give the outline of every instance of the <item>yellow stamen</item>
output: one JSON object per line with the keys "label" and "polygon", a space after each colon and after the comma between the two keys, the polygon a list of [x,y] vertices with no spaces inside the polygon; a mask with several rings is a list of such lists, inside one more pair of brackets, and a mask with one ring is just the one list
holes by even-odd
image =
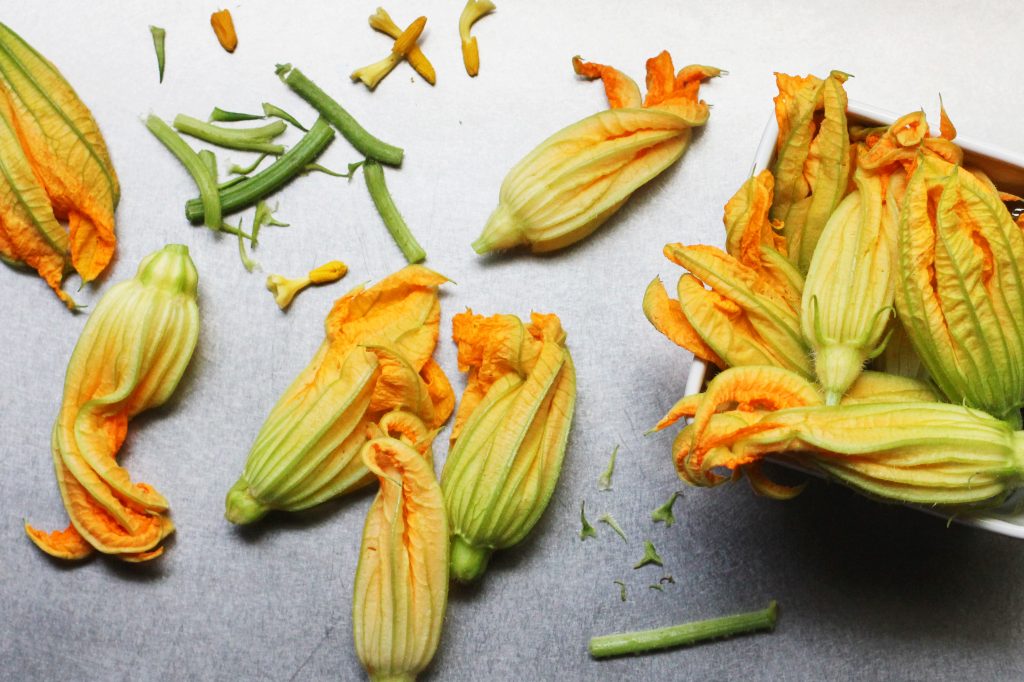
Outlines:
{"label": "yellow stamen", "polygon": [[396,39],[393,45],[391,53],[385,58],[373,64],[355,70],[351,75],[352,80],[360,80],[372,91],[384,77],[389,74],[416,44],[425,26],[427,20],[425,16],[421,16],[409,25]]}
{"label": "yellow stamen", "polygon": [[467,72],[471,77],[475,77],[479,70],[479,58],[478,47],[476,38],[470,36],[470,30],[473,24],[482,17],[496,9],[494,3],[489,0],[467,0],[459,20],[459,31],[462,44],[463,59]]}
{"label": "yellow stamen", "polygon": [[340,261],[331,261],[309,272],[307,276],[296,279],[290,279],[281,275],[269,275],[266,283],[267,289],[275,296],[275,301],[281,310],[286,309],[298,293],[313,284],[323,284],[335,282],[345,276],[348,271],[347,265]]}
{"label": "yellow stamen", "polygon": [[[431,85],[436,84],[436,73],[432,64],[417,44],[413,44],[405,55],[406,61]],[[368,18],[371,28],[398,40],[402,33],[401,29],[383,8],[377,8],[376,12]]]}

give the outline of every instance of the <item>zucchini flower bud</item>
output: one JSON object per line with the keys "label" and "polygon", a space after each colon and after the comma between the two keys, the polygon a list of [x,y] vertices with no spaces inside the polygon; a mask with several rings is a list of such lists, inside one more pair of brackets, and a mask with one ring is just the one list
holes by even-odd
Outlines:
{"label": "zucchini flower bud", "polygon": [[891,176],[857,173],[856,180],[858,189],[842,201],[825,226],[810,264],[803,292],[801,323],[804,336],[812,348],[816,374],[825,394],[826,404],[835,405],[858,376],[867,360],[880,354],[887,340],[884,336],[891,318],[896,284],[895,263],[895,245],[898,215],[894,186],[905,186],[905,176],[900,172]]}
{"label": "zucchini flower bud", "polygon": [[344,277],[348,271],[347,265],[340,261],[331,261],[310,271],[307,276],[297,279],[290,279],[283,276],[273,274],[268,277],[266,283],[267,289],[274,295],[275,301],[281,310],[285,310],[289,306],[296,295],[310,285],[332,283]]}
{"label": "zucchini flower bud", "polygon": [[336,302],[326,321],[327,336],[314,358],[279,399],[257,436],[241,477],[227,495],[226,518],[236,524],[255,522],[271,509],[299,511],[368,484],[374,479],[358,455],[362,447],[392,410],[402,411],[403,432],[422,434],[416,447],[425,452],[434,438],[434,430],[448,419],[455,399],[444,373],[432,358],[438,334],[440,311],[437,288],[446,278],[422,266],[409,266],[367,289],[359,286]]}
{"label": "zucchini flower bud", "polygon": [[638,86],[621,72],[606,66],[574,60],[574,69],[585,78],[602,77],[612,108],[586,118],[549,137],[512,168],[501,185],[498,204],[473,247],[479,254],[529,244],[535,253],[560,249],[588,236],[621,207],[635,191],[681,157],[690,142],[691,129],[705,124],[710,108],[698,99],[699,83],[722,73],[713,67],[689,66],[674,74],[671,57],[665,52],[647,61],[648,95],[642,106]]}
{"label": "zucchini flower bud", "polygon": [[902,276],[896,291],[897,313],[931,378],[950,401],[981,409],[1019,428],[1021,422],[1020,409],[1024,401],[1024,286],[1019,265],[1024,261],[1024,237],[993,187],[966,170],[934,156],[922,155],[907,186],[899,222],[898,261]]}
{"label": "zucchini flower bud", "polygon": [[847,98],[843,85],[849,76],[835,70],[824,80],[812,76],[797,77],[776,73],[779,94],[775,99],[775,108],[779,131],[776,150],[776,159],[772,169],[776,184],[771,217],[782,222],[790,260],[800,271],[806,273],[820,235],[831,214],[846,193],[851,165],[846,114]]}
{"label": "zucchini flower bud", "polygon": [[411,680],[428,665],[438,646],[446,607],[448,587],[448,527],[441,490],[428,459],[419,451],[394,438],[380,437],[365,443],[360,454],[364,464],[381,485],[367,515],[354,585],[353,607],[353,631],[356,653],[372,680]]}
{"label": "zucchini flower bud", "polygon": [[451,572],[458,581],[471,582],[483,574],[492,551],[514,546],[525,538],[545,510],[558,479],[564,455],[576,397],[575,372],[558,317],[533,313],[528,326],[513,315],[479,316],[468,311],[453,318],[453,337],[458,345],[459,367],[470,375],[452,430],[451,447],[441,477],[451,534]]}
{"label": "zucchini flower bud", "polygon": [[53,556],[69,559],[86,558],[94,549],[132,562],[151,559],[163,552],[158,543],[175,528],[167,515],[168,501],[148,484],[132,482],[127,471],[116,463],[116,456],[125,437],[129,420],[140,412],[161,405],[171,396],[188,364],[198,338],[197,273],[184,245],[169,245],[142,260],[135,278],[113,286],[100,300],[86,324],[69,361],[61,407],[50,440],[59,489],[72,524],[64,531],[47,534],[26,524],[26,531],[36,545]]}

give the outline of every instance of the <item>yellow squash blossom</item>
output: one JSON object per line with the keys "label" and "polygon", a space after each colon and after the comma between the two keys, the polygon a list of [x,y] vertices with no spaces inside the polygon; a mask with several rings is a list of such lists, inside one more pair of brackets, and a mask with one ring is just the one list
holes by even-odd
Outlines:
{"label": "yellow squash blossom", "polygon": [[[8,262],[23,263],[34,268],[67,303],[71,301],[58,290],[68,252],[72,265],[86,282],[93,280],[107,267],[115,249],[114,212],[120,195],[118,181],[105,144],[92,115],[54,65],[44,58],[8,27],[0,23],[0,163],[4,170],[0,184],[0,253]],[[64,234],[55,220],[67,220],[70,233]]]}
{"label": "yellow squash blossom", "polygon": [[117,464],[116,456],[126,435],[129,420],[139,412],[161,405],[172,395],[190,359],[198,337],[197,273],[184,245],[170,245],[143,260],[134,279],[116,285],[102,297],[87,322],[68,364],[61,408],[52,433],[51,448],[60,491],[72,524],[64,531],[49,534],[25,525],[28,536],[45,552],[64,559],[84,558],[96,550],[138,562],[161,554],[160,542],[174,527],[167,515],[167,501],[149,485],[132,482],[127,471]]}
{"label": "yellow squash blossom", "polygon": [[868,381],[875,384],[864,389],[882,388],[885,395],[863,402],[856,400],[836,406],[824,406],[810,384],[797,375],[779,369],[746,367],[728,370],[712,380],[705,393],[686,399],[687,409],[674,411],[691,415],[695,420],[681,431],[674,444],[674,457],[681,479],[695,485],[716,485],[728,479],[719,472],[745,473],[758,491],[785,497],[786,491],[764,477],[759,468],[765,456],[777,455],[824,472],[857,489],[885,499],[925,504],[968,505],[996,503],[1020,483],[1024,454],[1024,438],[1004,422],[971,408],[919,399],[922,388],[908,384],[898,389],[892,381],[868,374]]}
{"label": "yellow squash blossom", "polygon": [[838,71],[834,71],[824,80],[813,76],[799,77],[776,73],[779,94],[775,97],[775,109],[779,130],[776,147],[776,157],[772,169],[776,185],[771,217],[782,222],[791,261],[802,273],[807,271],[820,234],[834,209],[846,193],[850,169],[849,137],[846,115],[847,98],[843,84],[849,76]]}
{"label": "yellow squash blossom", "polygon": [[897,312],[930,377],[950,401],[981,409],[1020,427],[1020,409],[1024,402],[1024,280],[1020,271],[1024,258],[1024,237],[994,188],[965,169],[938,158],[923,155],[908,183],[900,215],[898,257],[901,276],[896,293]]}
{"label": "yellow squash blossom", "polygon": [[458,345],[460,370],[469,371],[468,382],[452,428],[451,447],[441,476],[451,535],[451,571],[454,578],[465,583],[480,578],[493,551],[513,546],[525,538],[545,510],[558,479],[572,419],[576,394],[575,372],[558,317],[534,313],[528,326],[512,315],[479,316],[467,311],[453,318],[453,337]]}
{"label": "yellow squash blossom", "polygon": [[479,254],[529,244],[534,252],[552,251],[581,240],[600,226],[626,202],[633,192],[680,158],[689,144],[692,128],[704,125],[710,112],[707,104],[698,99],[699,83],[722,73],[717,68],[693,65],[676,72],[667,51],[647,61],[648,96],[641,102],[639,89],[633,81],[614,68],[573,59],[576,72],[587,78],[602,78],[611,108],[580,121],[549,137],[512,168],[501,185],[498,204],[473,247]]}
{"label": "yellow squash blossom", "polygon": [[769,219],[768,213],[772,200],[773,182],[770,172],[765,171],[748,180],[726,205],[724,219],[727,232],[727,253],[712,246],[671,244],[665,247],[665,256],[690,271],[677,282],[678,300],[670,298],[659,279],[653,280],[644,295],[643,309],[649,321],[672,341],[694,353],[696,357],[721,367],[768,364],[781,366],[811,376],[811,360],[800,332],[799,315],[804,277],[787,261],[785,240],[778,232],[779,224]]}
{"label": "yellow squash blossom", "polygon": [[403,424],[407,432],[416,434],[416,446],[426,452],[437,428],[446,421],[454,406],[454,396],[444,373],[432,358],[438,335],[440,312],[438,286],[448,280],[423,266],[409,266],[369,288],[358,287],[336,302],[326,321],[326,338],[313,359],[280,398],[257,435],[242,475],[227,495],[226,516],[232,523],[251,523],[273,509],[293,511],[305,509],[370,483],[374,479],[358,455],[374,428],[386,418]]}
{"label": "yellow squash blossom", "polygon": [[449,578],[448,527],[442,494],[428,457],[401,440],[386,436],[367,441],[361,452],[363,463],[379,482],[380,488],[367,514],[355,579],[352,610],[353,630],[356,651],[371,680],[412,680],[428,665],[438,646],[446,607]]}

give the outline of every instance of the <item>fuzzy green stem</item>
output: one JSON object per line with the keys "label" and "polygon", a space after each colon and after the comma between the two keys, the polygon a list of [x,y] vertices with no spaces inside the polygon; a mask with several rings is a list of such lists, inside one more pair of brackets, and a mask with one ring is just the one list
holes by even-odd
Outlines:
{"label": "fuzzy green stem", "polygon": [[387,674],[379,673],[369,673],[369,679],[373,682],[413,682],[416,678],[415,674],[409,673],[391,673]]}
{"label": "fuzzy green stem", "polygon": [[[274,192],[304,170],[306,166],[320,155],[334,137],[334,133],[329,124],[321,117],[316,122],[302,139],[272,164],[257,174],[224,190],[219,197],[225,213],[230,213],[250,206]],[[204,208],[199,199],[191,199],[186,204],[186,216],[192,223],[204,218]]]}
{"label": "fuzzy green stem", "polygon": [[300,123],[294,117],[284,110],[269,103],[265,102],[262,105],[263,110],[266,117],[275,117],[287,122],[307,133],[308,129]]}
{"label": "fuzzy green stem", "polygon": [[492,550],[485,548],[479,548],[469,544],[466,540],[456,535],[452,540],[450,558],[450,568],[452,577],[462,583],[473,583],[485,572]]}
{"label": "fuzzy green stem", "polygon": [[269,508],[254,497],[249,489],[248,483],[243,479],[238,479],[227,495],[225,517],[229,522],[238,525],[253,523],[269,513]]}
{"label": "fuzzy green stem", "polygon": [[278,155],[284,153],[284,146],[270,142],[286,130],[287,124],[282,121],[277,121],[264,126],[240,129],[218,126],[180,113],[173,121],[174,128],[183,133],[212,144],[222,147],[246,151],[255,151]]}
{"label": "fuzzy green stem", "polygon": [[592,657],[599,658],[641,653],[676,646],[686,646],[710,640],[762,630],[774,631],[777,615],[777,604],[773,599],[765,609],[752,612],[727,616],[650,630],[614,634],[594,637],[590,639],[589,650]]}
{"label": "fuzzy green stem", "polygon": [[216,106],[212,111],[209,117],[209,121],[228,122],[234,122],[264,119],[265,116],[223,110]]}
{"label": "fuzzy green stem", "polygon": [[383,142],[369,133],[339,104],[297,69],[287,65],[278,65],[276,72],[289,87],[311,105],[339,131],[356,149],[367,157],[388,165],[397,166],[401,165],[404,154],[402,149]]}
{"label": "fuzzy green stem", "polygon": [[825,404],[830,406],[837,405],[853,383],[861,373],[865,362],[865,355],[859,348],[844,344],[826,343],[817,349],[815,357],[815,371],[825,397]]}
{"label": "fuzzy green stem", "polygon": [[412,234],[394,203],[385,183],[383,169],[379,163],[369,157],[363,165],[363,171],[366,184],[372,199],[388,230],[409,264],[417,263],[423,260],[426,256],[425,252]]}
{"label": "fuzzy green stem", "polygon": [[199,190],[200,196],[196,201],[198,215],[195,220],[203,219],[206,226],[219,231],[222,221],[222,206],[216,183],[216,178],[211,175],[207,167],[197,153],[169,126],[161,119],[151,114],[146,121],[147,129],[183,164],[194,180]]}
{"label": "fuzzy green stem", "polygon": [[166,33],[165,29],[152,25],[149,27],[151,33],[158,64],[159,82],[162,83],[164,75],[165,63],[165,43]]}

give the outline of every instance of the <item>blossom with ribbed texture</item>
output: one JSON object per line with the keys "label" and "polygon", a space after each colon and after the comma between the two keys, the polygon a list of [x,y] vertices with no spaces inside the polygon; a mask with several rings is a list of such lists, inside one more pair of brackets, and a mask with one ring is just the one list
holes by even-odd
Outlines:
{"label": "blossom with ribbed texture", "polygon": [[450,449],[441,478],[452,538],[451,567],[454,578],[467,583],[481,576],[493,551],[514,546],[525,538],[545,510],[558,480],[577,396],[575,372],[559,319],[555,315],[534,313],[528,326],[512,315],[479,316],[468,311],[453,318],[453,336],[459,348],[459,367],[470,374],[453,426]]}
{"label": "blossom with ribbed texture", "polygon": [[96,550],[130,561],[150,560],[163,552],[160,541],[175,528],[167,515],[168,501],[148,484],[132,482],[127,471],[118,464],[115,458],[126,436],[129,420],[142,411],[163,404],[172,394],[189,362],[198,337],[197,274],[185,245],[169,245],[142,260],[135,278],[113,286],[98,302],[79,338],[68,365],[61,408],[51,435],[51,448],[60,491],[72,524],[66,530],[47,534],[26,525],[26,531],[35,544],[53,556],[69,559],[84,558]]}

